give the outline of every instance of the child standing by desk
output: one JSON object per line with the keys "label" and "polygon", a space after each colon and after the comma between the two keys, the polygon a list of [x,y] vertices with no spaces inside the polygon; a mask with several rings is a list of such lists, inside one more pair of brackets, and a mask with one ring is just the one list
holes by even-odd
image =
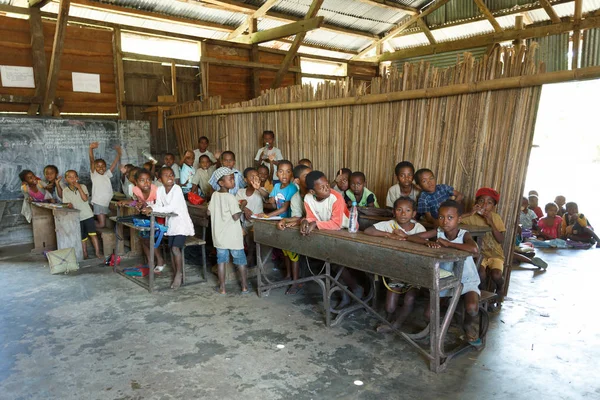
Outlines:
{"label": "child standing by desk", "polygon": [[99,142],[92,142],[89,147],[89,154],[91,175],[92,187],[92,205],[94,210],[94,214],[97,218],[96,228],[99,229],[104,227],[106,223],[106,217],[109,212],[109,205],[113,195],[111,179],[113,175],[112,173],[115,169],[121,156],[121,149],[119,145],[114,147],[117,153],[116,157],[107,171],[107,163],[102,159],[94,159],[94,150],[99,147]]}
{"label": "child standing by desk", "polygon": [[45,190],[52,196],[52,200],[56,203],[62,203],[62,194],[63,188],[62,177],[58,176],[58,168],[54,165],[47,165],[44,169],[44,176],[46,181],[44,185]]}
{"label": "child standing by desk", "polygon": [[186,236],[194,236],[195,232],[193,223],[189,215],[187,205],[181,187],[175,183],[175,177],[172,169],[168,167],[163,167],[160,171],[160,175],[163,186],[158,188],[156,203],[144,209],[144,213],[149,214],[153,212],[162,213],[174,213],[178,215],[170,217],[166,219],[167,231],[165,234],[168,238],[168,245],[171,251],[171,261],[173,266],[174,276],[171,288],[177,290],[180,286],[182,282],[183,260],[182,250],[185,246]]}
{"label": "child standing by desk", "polygon": [[189,150],[184,153],[183,163],[181,167],[180,174],[180,186],[184,195],[190,192],[192,187],[192,179],[195,173],[195,170],[193,166],[194,158],[194,153]]}
{"label": "child standing by desk", "polygon": [[236,195],[238,201],[243,212],[242,219],[242,225],[245,241],[248,251],[248,265],[250,268],[254,266],[255,258],[255,247],[252,216],[264,214],[263,203],[263,196],[268,195],[264,189],[260,187],[260,179],[255,168],[250,167],[244,170],[244,177],[248,188],[240,189]]}
{"label": "child standing by desk", "polygon": [[81,185],[78,181],[78,175],[76,171],[72,170],[68,170],[65,175],[67,186],[63,191],[63,197],[62,202],[68,204],[69,208],[73,208],[79,210],[80,224],[84,259],[88,257],[87,248],[87,244],[88,236],[91,240],[97,258],[102,258],[99,249],[99,245],[96,233],[96,226],[94,220],[94,214],[88,202],[89,198],[89,193],[85,185]]}
{"label": "child standing by desk", "polygon": [[[237,194],[238,190],[246,187],[242,174],[239,170],[235,169],[236,159],[235,153],[231,151],[225,151],[220,155],[220,160],[221,166],[232,170],[234,175],[234,185],[230,190],[229,188],[229,193],[235,196]],[[221,187],[218,183],[215,173],[213,173],[209,181],[210,184],[215,191],[219,191]]]}
{"label": "child standing by desk", "polygon": [[247,282],[247,262],[244,250],[242,226],[239,221],[242,214],[240,207],[235,197],[229,192],[235,185],[234,171],[226,167],[221,167],[214,172],[213,177],[219,185],[220,189],[212,195],[208,208],[211,219],[212,236],[214,245],[217,250],[217,260],[218,264],[217,268],[219,284],[215,289],[218,293],[222,295],[226,294],[225,281],[225,268],[226,264],[229,260],[229,255],[233,256],[233,263],[238,266],[239,274],[240,272],[242,294],[248,294],[249,290]]}

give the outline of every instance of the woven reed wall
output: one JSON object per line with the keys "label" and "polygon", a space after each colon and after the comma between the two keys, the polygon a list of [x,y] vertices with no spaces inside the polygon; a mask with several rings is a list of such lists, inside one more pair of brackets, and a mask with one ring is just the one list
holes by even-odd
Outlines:
{"label": "woven reed wall", "polygon": [[[192,117],[173,120],[180,150],[193,147],[200,135],[207,135],[211,141],[211,148],[235,151],[237,158],[237,168],[241,170],[250,165],[261,143],[261,131],[269,129],[276,133],[276,141],[284,156],[294,163],[305,157],[311,159],[314,167],[332,178],[340,167],[363,171],[367,177],[367,187],[374,191],[382,205],[389,187],[396,182],[393,169],[398,161],[411,160],[417,168],[432,168],[440,183],[450,184],[466,195],[468,208],[472,204],[475,191],[482,186],[490,186],[499,190],[502,196],[498,210],[508,228],[505,251],[508,260],[514,241],[514,228],[524,183],[541,87],[532,87],[426,99],[314,109]],[[405,64],[402,70],[393,69],[386,75],[372,80],[370,90],[374,94],[425,88],[441,87],[454,84],[533,74],[538,71],[534,61],[534,47],[527,50],[523,46],[517,56],[511,48],[498,49],[495,53],[476,62],[468,56],[456,66],[439,70],[424,64]],[[316,92],[309,86],[295,86],[265,92],[258,98],[226,108],[242,107],[358,96],[366,93],[365,85],[355,85],[350,81],[318,85]],[[174,115],[222,108],[217,97],[206,101],[183,104],[172,110]]]}

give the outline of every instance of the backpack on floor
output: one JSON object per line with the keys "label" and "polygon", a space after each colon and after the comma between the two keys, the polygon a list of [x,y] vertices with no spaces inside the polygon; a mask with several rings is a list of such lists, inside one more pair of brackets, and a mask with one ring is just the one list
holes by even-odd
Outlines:
{"label": "backpack on floor", "polygon": [[46,254],[49,263],[50,269],[51,274],[59,274],[63,273],[66,274],[72,271],[76,271],[80,268],[77,262],[74,248],[67,248],[64,249],[48,252]]}

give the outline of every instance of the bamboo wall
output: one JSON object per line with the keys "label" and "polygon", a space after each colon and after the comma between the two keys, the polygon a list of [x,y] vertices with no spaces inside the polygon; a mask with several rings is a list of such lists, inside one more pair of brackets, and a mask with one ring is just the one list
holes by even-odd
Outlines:
{"label": "bamboo wall", "polygon": [[[228,149],[236,153],[238,170],[250,166],[260,144],[261,132],[267,129],[275,130],[277,144],[284,156],[295,163],[305,157],[311,159],[314,167],[333,177],[340,166],[362,171],[367,175],[367,185],[384,204],[388,187],[395,183],[394,168],[398,161],[411,160],[417,168],[431,168],[438,177],[438,183],[450,184],[466,195],[470,207],[475,191],[482,186],[493,186],[503,195],[499,205],[499,212],[509,229],[505,246],[507,257],[512,249],[514,228],[525,177],[541,88],[533,87],[434,98],[372,104],[298,110],[194,117],[173,120],[180,149],[191,148],[199,136],[206,135],[211,139],[211,148]],[[533,60],[533,50],[528,51],[522,46],[520,55],[515,55],[512,49],[501,49],[477,62],[469,55],[458,65],[445,69],[437,69],[424,64],[406,64],[401,71],[393,69],[386,76],[372,79],[371,93],[378,94],[532,74],[538,72]],[[319,85],[315,93],[310,86],[295,86],[267,92],[257,99],[226,107],[252,106],[359,96],[366,92],[366,85],[355,86],[351,81],[341,81],[337,83]],[[203,103],[196,102],[173,108],[173,115],[221,108],[220,98],[211,98]]]}

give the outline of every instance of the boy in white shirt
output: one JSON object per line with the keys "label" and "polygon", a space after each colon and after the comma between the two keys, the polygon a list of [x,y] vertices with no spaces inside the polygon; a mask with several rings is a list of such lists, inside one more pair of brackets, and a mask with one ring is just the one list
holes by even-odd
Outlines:
{"label": "boy in white shirt", "polygon": [[113,195],[113,190],[111,181],[112,173],[115,169],[121,156],[121,150],[120,146],[113,146],[117,153],[116,157],[107,171],[107,163],[102,159],[94,159],[94,150],[99,147],[99,142],[92,142],[89,147],[89,153],[92,188],[92,203],[94,214],[97,218],[96,228],[99,229],[104,227],[106,223],[106,216],[109,212],[109,205]]}
{"label": "boy in white shirt", "polygon": [[200,161],[200,157],[204,155],[208,156],[210,161],[211,165],[217,164],[217,157],[213,153],[208,150],[209,140],[206,136],[201,136],[198,141],[198,148],[194,150],[194,161],[193,165],[194,169],[198,169]]}
{"label": "boy in white shirt", "polygon": [[242,295],[250,293],[247,281],[247,260],[244,252],[243,235],[242,227],[240,221],[242,214],[239,204],[234,195],[228,192],[236,186],[233,169],[222,167],[215,171],[213,175],[220,188],[217,192],[213,193],[208,207],[208,211],[211,218],[212,235],[214,246],[217,251],[217,268],[219,284],[215,289],[219,294],[226,295],[225,280],[225,267],[231,253],[234,264],[238,266],[241,282]]}
{"label": "boy in white shirt", "polygon": [[255,160],[255,166],[265,165],[267,167],[271,169],[272,165],[273,174],[272,179],[274,185],[279,182],[277,175],[277,166],[283,158],[281,151],[276,147],[274,147],[275,141],[275,135],[273,131],[267,130],[263,132],[263,147],[259,149],[256,155]]}

